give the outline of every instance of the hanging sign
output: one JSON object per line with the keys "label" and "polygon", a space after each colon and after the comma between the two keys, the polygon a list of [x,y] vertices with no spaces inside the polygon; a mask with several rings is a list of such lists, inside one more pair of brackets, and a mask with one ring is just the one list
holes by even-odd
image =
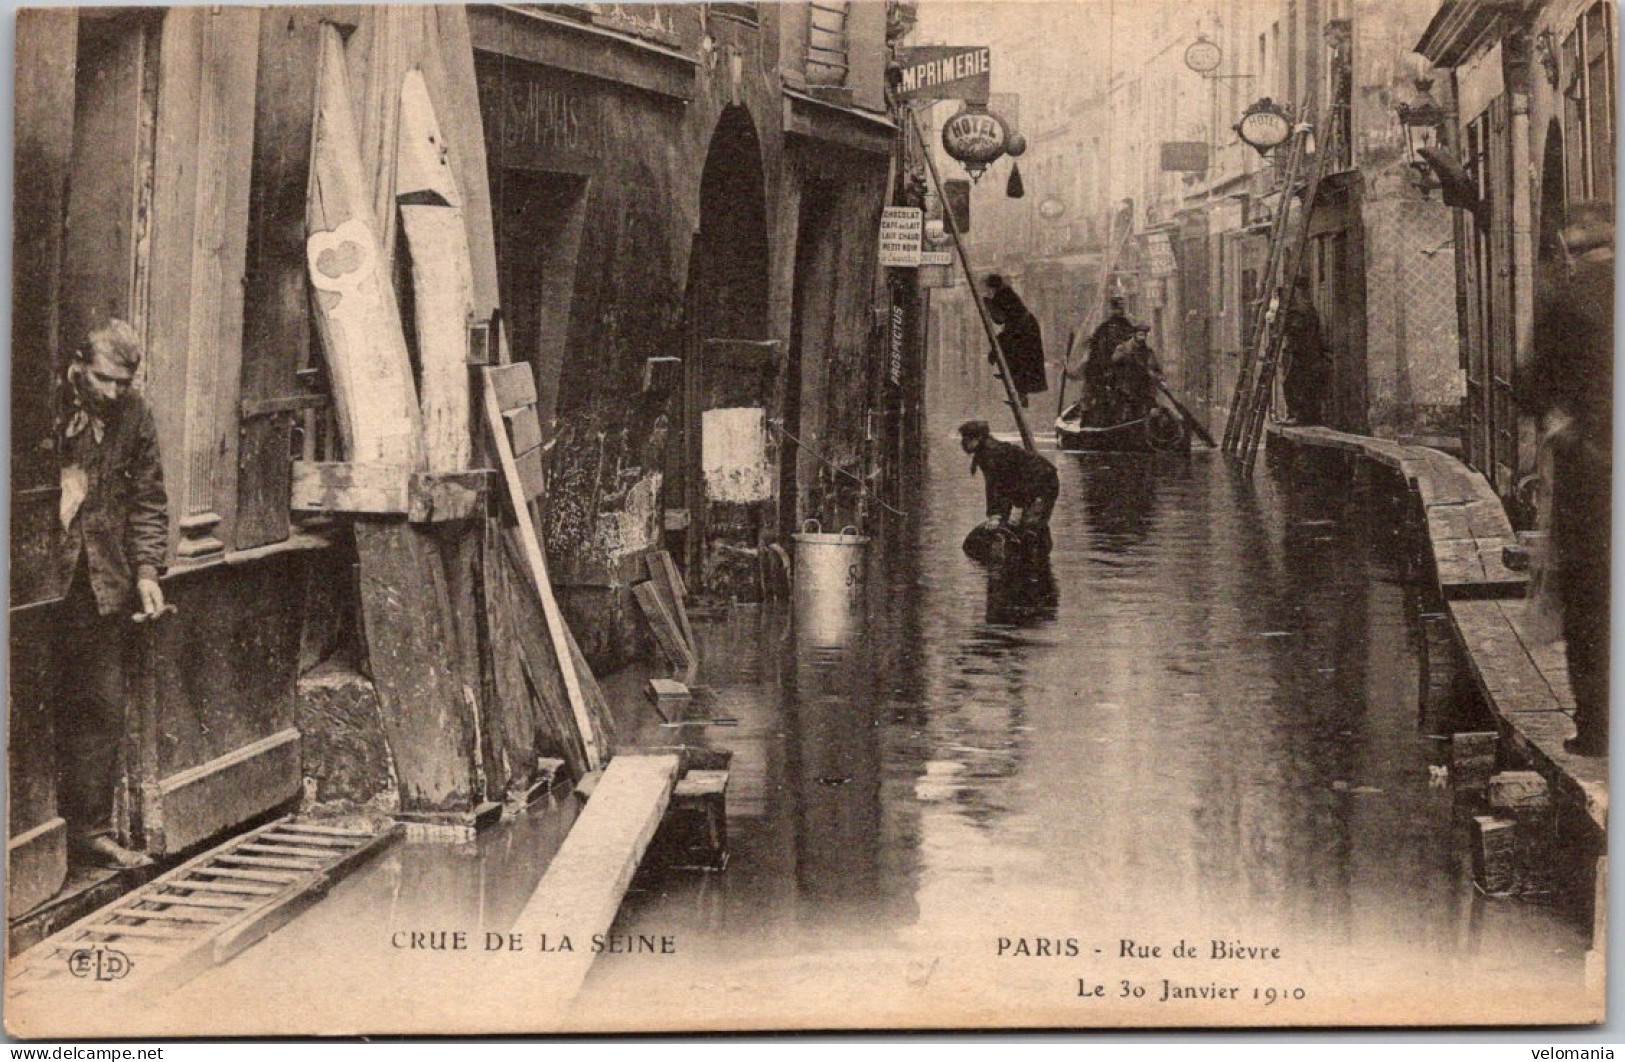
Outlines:
{"label": "hanging sign", "polygon": [[952,266],[954,260],[951,237],[940,218],[925,220],[920,257],[920,267]]}
{"label": "hanging sign", "polygon": [[879,264],[883,267],[915,268],[920,265],[922,235],[923,231],[923,210],[913,207],[885,207],[881,221],[879,233]]}
{"label": "hanging sign", "polygon": [[1005,154],[1009,131],[1001,118],[982,107],[971,105],[952,116],[944,125],[942,132],[942,144],[947,154],[964,165],[973,180],[978,179],[990,164]]}
{"label": "hanging sign", "polygon": [[1164,277],[1177,274],[1177,264],[1168,234],[1161,232],[1153,232],[1146,235],[1145,258],[1151,276]]}
{"label": "hanging sign", "polygon": [[899,96],[904,99],[958,99],[980,103],[988,102],[990,87],[990,48],[986,46],[930,46],[898,49],[898,63],[900,71]]}
{"label": "hanging sign", "polygon": [[1209,166],[1208,145],[1204,142],[1171,141],[1160,143],[1160,168],[1162,172],[1205,173]]}
{"label": "hanging sign", "polygon": [[1288,140],[1292,130],[1292,117],[1267,96],[1250,105],[1233,128],[1241,139],[1264,156]]}

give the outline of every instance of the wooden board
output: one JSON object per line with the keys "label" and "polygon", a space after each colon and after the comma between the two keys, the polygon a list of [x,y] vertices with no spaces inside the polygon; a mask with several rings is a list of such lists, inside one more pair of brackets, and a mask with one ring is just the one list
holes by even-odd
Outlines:
{"label": "wooden board", "polygon": [[699,656],[698,647],[686,607],[686,586],[672,556],[666,551],[657,551],[649,556],[650,579],[658,583],[663,581],[667,591],[663,601],[673,615],[693,658],[697,661]]}
{"label": "wooden board", "polygon": [[513,364],[487,367],[483,370],[487,392],[494,394],[499,410],[505,414],[536,404],[537,396],[533,371],[528,363],[519,362]]}
{"label": "wooden board", "polygon": [[520,549],[510,546],[496,519],[488,522],[485,564],[485,595],[496,709],[485,733],[488,755],[486,773],[502,789],[529,783],[529,761],[538,751],[565,759],[576,779],[590,770],[547,629],[546,621],[526,574]]}
{"label": "wooden board", "polygon": [[632,587],[633,594],[662,653],[673,668],[685,672],[692,668],[695,662],[674,620],[667,610],[652,582],[643,582]]}
{"label": "wooden board", "polygon": [[[593,936],[611,930],[626,890],[670,802],[679,767],[679,758],[672,754],[648,755],[622,754],[613,759],[594,789],[592,796],[514,924],[557,940],[567,935],[575,942],[591,942]],[[578,943],[573,952],[548,956],[548,961],[537,965],[528,982],[534,999],[553,1009],[553,1016],[561,1015],[580,990],[595,956],[591,948]]]}
{"label": "wooden board", "polygon": [[[254,130],[254,154],[246,255],[241,397],[245,404],[297,397],[296,372],[308,363],[311,341],[309,291],[304,262],[306,200],[317,73],[314,57],[319,53],[324,12],[314,7],[262,8]],[[242,416],[239,427],[237,517],[232,546],[241,549],[281,541],[289,535],[290,447],[293,428],[300,415],[292,409]]]}
{"label": "wooden board", "polygon": [[375,463],[294,461],[290,504],[295,511],[341,513],[406,514],[411,507],[410,488],[411,469],[404,465]]}
{"label": "wooden board", "polygon": [[446,473],[424,472],[413,473],[409,486],[409,505],[408,518],[415,523],[427,523],[466,519],[484,515],[484,503],[490,489],[491,474],[489,469]]}
{"label": "wooden board", "polygon": [[[603,692],[567,624],[563,627],[566,646],[575,665],[575,672],[588,717],[602,753],[606,758],[614,753],[616,732],[613,718]],[[537,644],[552,648],[552,641],[540,600],[529,577],[523,545],[515,528],[508,528],[502,538],[520,588],[521,613],[530,629],[539,633]],[[546,661],[540,678],[557,680],[560,702],[568,713],[572,731],[574,715],[564,688],[562,672],[551,652],[528,654],[532,661]]]}
{"label": "wooden board", "polygon": [[1517,633],[1496,601],[1459,601],[1450,603],[1449,607],[1467,653],[1469,667],[1480,687],[1498,709],[1525,711],[1561,711],[1564,706],[1529,655]]}
{"label": "wooden board", "polygon": [[380,463],[422,468],[423,451],[416,394],[405,341],[392,289],[389,265],[381,256],[379,232],[360,152],[342,42],[336,25],[323,27],[315,134],[307,210],[307,262],[317,305],[317,319],[347,460],[360,463]]}
{"label": "wooden board", "polygon": [[419,360],[424,449],[429,471],[450,472],[468,468],[471,458],[470,399],[468,380],[468,328],[474,313],[472,265],[459,188],[444,147],[444,141],[422,70],[414,69],[406,73],[400,89],[400,118],[396,170],[396,190],[402,226],[410,252]]}
{"label": "wooden board", "polygon": [[599,743],[571,649],[571,642],[556,601],[530,507],[532,496],[526,492],[525,482],[516,463],[504,411],[527,403],[521,402],[526,385],[534,405],[534,381],[527,365],[482,368],[487,425],[501,465],[517,526],[516,531],[530,579],[542,606],[554,652],[591,770],[603,764],[604,751]]}
{"label": "wooden board", "polygon": [[434,539],[414,525],[358,520],[354,529],[360,573],[360,588],[367,649],[401,794],[403,811],[466,811],[479,802],[474,771],[476,748],[473,712],[466,701],[455,649],[457,642],[443,565]]}

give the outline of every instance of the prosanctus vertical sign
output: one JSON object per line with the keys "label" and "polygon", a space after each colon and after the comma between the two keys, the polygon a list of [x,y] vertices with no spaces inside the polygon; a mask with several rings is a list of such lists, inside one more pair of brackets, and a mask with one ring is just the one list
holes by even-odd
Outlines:
{"label": "prosanctus vertical sign", "polygon": [[988,103],[990,87],[990,48],[986,46],[930,46],[898,49],[899,76],[898,95],[904,99],[954,99],[983,104]]}

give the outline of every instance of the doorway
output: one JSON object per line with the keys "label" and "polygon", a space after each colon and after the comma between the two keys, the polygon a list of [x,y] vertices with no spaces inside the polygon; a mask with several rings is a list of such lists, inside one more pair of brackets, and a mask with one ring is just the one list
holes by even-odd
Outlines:
{"label": "doorway", "polygon": [[771,451],[767,414],[780,346],[769,338],[769,261],[764,174],[759,141],[749,112],[739,105],[725,108],[714,133],[703,170],[700,192],[700,225],[691,250],[686,301],[690,326],[681,437],[683,484],[671,486],[684,499],[689,521],[682,550],[691,582],[710,595],[756,601],[762,585],[756,550],[762,545],[765,514],[775,490],[768,457]]}
{"label": "doorway", "polygon": [[498,276],[505,328],[512,359],[530,363],[536,380],[539,417],[544,424],[582,396],[570,393],[572,382],[586,385],[588,374],[561,374],[568,342],[578,251],[585,219],[588,179],[584,175],[509,167],[500,171],[500,181],[494,190]]}

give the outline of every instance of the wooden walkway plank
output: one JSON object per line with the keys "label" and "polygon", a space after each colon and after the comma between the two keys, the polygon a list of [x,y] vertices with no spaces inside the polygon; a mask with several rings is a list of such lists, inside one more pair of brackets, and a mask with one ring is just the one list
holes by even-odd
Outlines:
{"label": "wooden walkway plank", "polygon": [[282,845],[314,846],[326,848],[348,849],[355,841],[340,837],[312,834],[297,834],[278,831],[264,835],[263,840],[269,844]]}
{"label": "wooden walkway plank", "polygon": [[[609,932],[625,893],[671,799],[680,763],[676,754],[620,754],[611,761],[586,806],[514,924],[527,933],[546,933],[552,940],[568,935],[575,941],[590,941],[593,935]],[[553,956],[537,967],[531,984],[534,997],[562,1009],[577,995],[595,956],[591,949],[578,945],[575,952]]]}
{"label": "wooden walkway plank", "polygon": [[1434,505],[1426,507],[1426,516],[1430,535],[1436,543],[1443,541],[1460,540],[1474,541],[1475,537],[1467,514],[1463,506],[1455,505]]}
{"label": "wooden walkway plank", "polygon": [[242,896],[263,896],[276,894],[279,890],[275,887],[264,885],[252,885],[239,882],[219,881],[196,878],[190,878],[172,883],[172,887],[191,889],[203,894]]}
{"label": "wooden walkway plank", "polygon": [[158,902],[173,906],[226,911],[241,911],[256,902],[251,898],[231,894],[232,899],[220,894],[192,894],[179,896],[164,892],[151,897],[152,902]]}
{"label": "wooden walkway plank", "polygon": [[278,834],[312,834],[343,839],[347,838],[359,841],[371,840],[375,835],[372,831],[326,826],[321,824],[295,821],[279,824],[274,831]]}

